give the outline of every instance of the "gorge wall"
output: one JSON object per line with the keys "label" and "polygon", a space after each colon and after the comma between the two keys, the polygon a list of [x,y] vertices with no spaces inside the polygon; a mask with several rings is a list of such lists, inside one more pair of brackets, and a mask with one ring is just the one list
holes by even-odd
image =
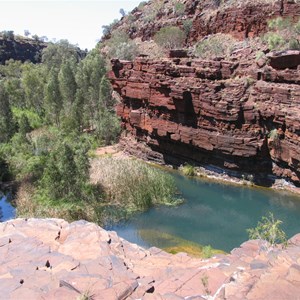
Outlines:
{"label": "gorge wall", "polygon": [[[188,20],[191,25],[184,45],[188,51],[172,50],[168,58],[153,58],[148,52],[131,62],[113,59],[109,78],[120,102],[117,107],[117,112],[122,120],[122,126],[126,130],[120,143],[129,153],[148,159],[177,165],[187,162],[208,167],[220,167],[219,171],[226,170],[233,175],[240,176],[253,174],[255,183],[269,185],[277,178],[284,178],[300,186],[300,73],[300,51],[288,51],[275,54],[258,37],[268,31],[268,20],[280,17],[286,18],[292,23],[298,22],[300,14],[300,4],[296,1],[283,0],[279,1],[264,0],[243,2],[208,0],[200,1],[180,0],[184,11],[183,15],[176,12],[174,1],[168,0],[160,8],[157,1],[152,0],[134,10],[115,25],[114,30],[122,30],[129,34],[130,38],[149,42],[160,28],[171,25],[184,29],[184,23]],[[234,46],[229,55],[206,60],[197,58],[193,55],[193,47],[203,39],[218,32],[241,41],[238,47]],[[267,55],[269,60],[256,58],[259,52]]]}
{"label": "gorge wall", "polygon": [[35,63],[41,62],[41,52],[47,45],[46,43],[32,39],[23,37],[21,38],[5,38],[0,35],[0,64],[4,64],[8,59],[18,60],[23,62],[28,61]]}
{"label": "gorge wall", "polygon": [[[127,133],[127,138],[122,142],[129,152],[166,163],[179,164],[185,162],[218,166],[224,169],[254,174],[254,180],[261,184],[261,180],[269,174],[292,180],[296,184],[300,183],[300,83],[299,68],[284,69],[284,63],[289,60],[290,55],[271,58],[271,64],[259,67],[255,62],[255,51],[249,46],[236,53],[236,58],[229,61],[221,60],[204,60],[186,57],[182,51],[171,51],[170,58],[155,60],[141,57],[132,62],[126,61],[112,60],[112,70],[108,74],[114,90],[120,95],[121,102],[117,105],[117,112]],[[129,135],[137,140],[139,145],[147,145],[148,151],[137,151],[142,148],[128,140]],[[277,69],[270,67],[277,63]],[[299,51],[295,55],[299,58]]]}

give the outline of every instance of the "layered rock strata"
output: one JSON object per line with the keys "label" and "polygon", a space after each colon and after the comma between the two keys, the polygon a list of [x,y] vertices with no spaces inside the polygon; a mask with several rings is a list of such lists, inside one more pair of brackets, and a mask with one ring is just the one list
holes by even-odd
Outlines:
{"label": "layered rock strata", "polygon": [[[186,57],[176,57],[159,60],[138,57],[134,62],[113,60],[109,77],[114,89],[120,96],[121,101],[116,108],[128,137],[132,136],[149,149],[141,155],[163,162],[177,164],[185,162],[206,165],[212,165],[236,172],[254,174],[256,181],[261,184],[260,180],[268,175],[274,175],[291,180],[299,185],[300,165],[300,104],[299,69],[275,69],[268,65],[260,67],[254,64],[255,51],[246,46],[229,61],[221,60],[203,60]],[[135,146],[125,140],[121,143],[126,146],[128,151],[136,154]]]}
{"label": "layered rock strata", "polygon": [[183,253],[175,255],[168,254],[156,248],[144,249],[119,238],[115,232],[108,232],[94,224],[83,221],[74,222],[70,224],[61,219],[17,219],[0,224],[0,299],[54,299],[95,299],[113,300],[118,299],[214,299],[273,299],[297,299],[300,292],[300,236],[296,236],[291,240],[292,244],[285,250],[278,248],[268,251],[262,250],[258,241],[248,241],[239,248],[233,250],[230,255],[219,255],[208,260],[194,259]]}
{"label": "layered rock strata", "polygon": [[[269,19],[280,17],[289,18],[294,21],[297,21],[300,15],[300,4],[295,0],[266,1],[264,0],[252,1],[248,0],[244,1],[196,0],[178,0],[177,3],[181,2],[184,8],[183,13],[177,13],[173,1],[166,0],[160,9],[157,1],[150,1],[143,6],[134,9],[129,16],[125,17],[112,28],[126,31],[132,39],[140,38],[144,41],[152,39],[156,32],[166,26],[177,26],[185,30],[185,25],[188,19],[191,23],[191,28],[188,30],[187,43],[191,45],[208,35],[218,33],[226,33],[231,35],[240,40],[244,40],[245,38],[256,37],[267,31],[267,23]],[[104,40],[111,36],[104,36]]]}

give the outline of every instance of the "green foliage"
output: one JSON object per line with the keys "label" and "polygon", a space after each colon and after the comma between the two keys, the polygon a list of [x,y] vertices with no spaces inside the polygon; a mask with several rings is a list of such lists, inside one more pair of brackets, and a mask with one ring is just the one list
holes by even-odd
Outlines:
{"label": "green foliage", "polygon": [[129,38],[127,34],[125,32],[121,31],[115,31],[112,35],[110,40],[108,42],[109,51],[108,52],[108,56],[111,58],[118,58],[124,60],[133,60],[138,54],[138,48],[135,42]]}
{"label": "green foliage", "polygon": [[195,53],[198,57],[205,59],[211,59],[215,57],[221,57],[230,54],[232,48],[235,41],[234,42],[233,38],[228,36],[229,35],[221,34],[215,34],[217,35],[212,35],[199,42],[196,46]]}
{"label": "green foliage", "polygon": [[278,134],[277,129],[272,129],[268,135],[268,138],[273,139],[278,139]]}
{"label": "green foliage", "polygon": [[92,175],[93,181],[97,182],[103,189],[110,204],[111,205],[117,205],[129,211],[145,210],[154,205],[165,204],[175,204],[176,202],[174,196],[176,188],[175,185],[174,180],[170,175],[163,172],[142,162],[128,159],[118,159],[106,157],[96,160],[93,164]]}
{"label": "green foliage", "polygon": [[117,139],[120,130],[119,123],[113,108],[115,103],[112,98],[110,84],[106,77],[106,68],[104,59],[100,55],[98,49],[94,49],[83,60],[82,53],[77,48],[66,41],[61,41],[55,44],[50,44],[43,52],[43,64],[22,63],[11,60],[0,66],[0,163],[1,181],[11,175],[13,179],[28,183],[30,187],[30,197],[21,197],[18,206],[18,214],[24,216],[52,216],[65,217],[71,220],[82,218],[99,222],[102,215],[102,203],[97,200],[100,196],[98,188],[89,184],[89,169],[88,152],[91,147],[103,143],[111,143]]}
{"label": "green foliage", "polygon": [[164,2],[160,0],[154,0],[149,3],[150,5],[145,6],[144,4],[142,11],[143,10],[144,12],[144,21],[149,22],[153,22],[157,16],[162,10],[164,6]]}
{"label": "green foliage", "polygon": [[[25,96],[25,103],[21,106],[25,106],[32,111],[36,112],[41,119],[44,115],[44,89],[46,82],[47,78],[47,74],[46,69],[43,65],[28,64],[24,64],[22,68],[23,71],[21,81]],[[28,116],[30,123],[32,116]],[[31,124],[33,128],[37,127]]]}
{"label": "green foliage", "polygon": [[80,199],[80,190],[81,180],[85,178],[79,175],[81,175],[75,161],[75,152],[68,144],[64,143],[59,143],[57,148],[52,149],[48,160],[46,165],[45,170],[41,179],[40,188],[39,192],[40,192],[44,198],[45,196],[53,201],[58,201],[62,200],[67,201],[75,201]]}
{"label": "green foliage", "polygon": [[0,82],[0,143],[2,142],[6,142],[10,139],[14,132],[15,128],[13,121],[12,113],[9,101],[8,95],[1,81]]}
{"label": "green foliage", "polygon": [[63,105],[61,92],[60,91],[59,84],[58,75],[54,68],[52,68],[48,76],[48,80],[45,86],[45,105],[46,117],[49,123],[55,123],[58,127],[60,124],[60,113],[62,109]]}
{"label": "green foliage", "polygon": [[288,243],[287,238],[285,232],[281,229],[280,228],[281,223],[282,225],[282,221],[280,220],[275,219],[273,213],[269,212],[268,216],[264,216],[262,217],[262,221],[258,222],[257,227],[253,228],[247,230],[250,239],[258,239],[267,241],[270,245],[271,246],[275,246],[280,243],[282,243],[284,247],[286,247]]}
{"label": "green foliage", "polygon": [[181,1],[176,1],[174,4],[174,14],[177,16],[182,16],[184,14],[185,10],[185,4],[180,2]]}
{"label": "green foliage", "polygon": [[264,52],[260,51],[259,50],[256,54],[256,61],[257,61],[263,58],[266,58],[266,56]]}
{"label": "green foliage", "polygon": [[34,145],[25,137],[20,133],[16,133],[12,138],[9,143],[4,144],[0,144],[1,151],[6,162],[8,163],[10,172],[17,180],[23,180],[31,178],[35,179],[40,177],[43,171],[45,160],[45,155],[36,155],[34,149]]}
{"label": "green foliage", "polygon": [[193,21],[190,19],[186,19],[188,20],[184,20],[183,23],[183,28],[186,35],[187,36],[188,36],[192,28]]}
{"label": "green foliage", "polygon": [[119,119],[114,112],[111,112],[107,110],[104,110],[100,112],[97,124],[96,125],[96,134],[99,140],[104,142],[107,145],[114,143],[117,139],[119,135],[121,130],[120,125],[120,121]]}
{"label": "green foliage", "polygon": [[112,32],[113,29],[115,25],[119,22],[118,19],[114,19],[112,23],[108,25],[104,25],[102,26],[102,30],[103,36],[109,36]]}
{"label": "green foliage", "polygon": [[291,19],[279,17],[271,20],[268,23],[268,27],[270,31],[263,36],[263,41],[267,43],[270,50],[286,50],[290,49],[295,50],[299,50],[300,48],[299,31],[300,33],[300,21],[293,23]]}
{"label": "green foliage", "polygon": [[267,34],[266,34],[264,38],[267,42],[269,46],[270,49],[273,50],[277,49],[281,49],[286,43],[285,39],[280,35],[281,34],[271,32]]}
{"label": "green foliage", "polygon": [[154,36],[154,40],[158,45],[167,49],[169,49],[182,48],[184,44],[186,36],[184,32],[180,29],[178,27],[172,26],[168,26],[161,28]]}
{"label": "green foliage", "polygon": [[291,25],[291,20],[289,18],[285,18],[279,17],[278,18],[272,19],[268,21],[268,28],[272,30],[283,30],[289,28]]}
{"label": "green foliage", "polygon": [[205,246],[202,249],[202,257],[205,258],[211,258],[213,255],[213,248],[209,245]]}
{"label": "green foliage", "polygon": [[189,164],[185,164],[181,169],[184,175],[187,176],[195,176],[196,174],[195,167]]}
{"label": "green foliage", "polygon": [[69,60],[69,59],[73,60],[77,62],[80,61],[81,57],[80,56],[79,49],[75,46],[71,44],[66,40],[61,40],[56,43],[49,43],[47,47],[43,49],[42,54],[42,61],[45,66],[49,69],[54,68],[59,71],[61,65],[65,60]]}
{"label": "green foliage", "polygon": [[14,119],[16,123],[20,124],[21,120],[24,116],[27,118],[30,128],[35,129],[40,127],[43,125],[43,121],[41,117],[34,111],[31,109],[23,109],[15,107],[12,107],[12,109],[13,119]]}

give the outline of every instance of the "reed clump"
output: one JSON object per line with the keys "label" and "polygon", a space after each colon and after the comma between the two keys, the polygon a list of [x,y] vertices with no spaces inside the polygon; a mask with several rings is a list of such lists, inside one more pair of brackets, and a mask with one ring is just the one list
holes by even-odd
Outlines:
{"label": "reed clump", "polygon": [[175,198],[176,186],[174,180],[171,175],[145,163],[137,160],[129,159],[120,159],[112,157],[104,157],[92,161],[91,176],[92,183],[99,185],[104,193],[106,202],[114,206],[124,208],[127,212],[142,211],[156,205],[174,205],[178,204],[178,200]]}

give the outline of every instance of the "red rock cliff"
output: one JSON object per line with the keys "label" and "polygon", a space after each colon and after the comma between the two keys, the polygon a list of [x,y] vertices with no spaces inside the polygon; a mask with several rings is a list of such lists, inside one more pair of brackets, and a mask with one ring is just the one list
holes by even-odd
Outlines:
{"label": "red rock cliff", "polygon": [[[117,107],[117,112],[121,119],[128,136],[134,136],[141,146],[141,142],[152,150],[143,155],[149,158],[162,160],[167,163],[180,163],[188,161],[201,164],[218,166],[224,169],[255,174],[255,180],[271,175],[287,178],[298,184],[300,177],[300,104],[299,69],[274,70],[270,65],[259,69],[248,60],[256,54],[250,49],[246,48],[237,62],[229,61],[212,61],[188,58],[171,58],[158,61],[145,58],[138,58],[133,62],[112,60],[112,70],[109,74],[114,90],[120,94],[122,101]],[[127,145],[132,152],[138,152],[132,142]]]}

